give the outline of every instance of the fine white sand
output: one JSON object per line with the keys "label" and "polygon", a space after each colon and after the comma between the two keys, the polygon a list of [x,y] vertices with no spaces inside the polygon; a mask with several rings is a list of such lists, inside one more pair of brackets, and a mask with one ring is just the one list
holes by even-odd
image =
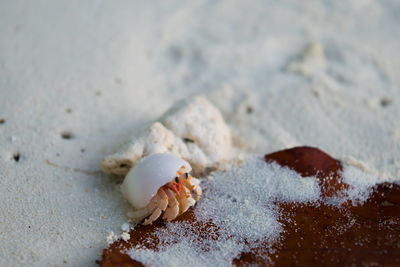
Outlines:
{"label": "fine white sand", "polygon": [[350,1],[159,1],[123,2],[103,1],[18,1],[4,0],[0,5],[0,266],[62,266],[93,266],[106,245],[106,234],[111,231],[118,232],[126,219],[127,205],[116,185],[100,172],[100,160],[139,127],[155,119],[177,100],[196,94],[204,94],[221,110],[234,135],[233,140],[238,151],[261,154],[297,145],[317,146],[337,158],[353,157],[385,177],[400,178],[400,55],[400,5],[395,1],[354,0]]}

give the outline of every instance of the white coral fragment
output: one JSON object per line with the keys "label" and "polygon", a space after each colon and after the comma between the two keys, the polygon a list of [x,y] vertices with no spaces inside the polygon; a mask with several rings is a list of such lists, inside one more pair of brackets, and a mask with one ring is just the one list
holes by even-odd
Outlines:
{"label": "white coral fragment", "polygon": [[184,101],[179,102],[171,108],[145,131],[143,135],[133,137],[131,141],[116,153],[108,156],[102,161],[102,166],[105,173],[110,175],[119,176],[125,176],[131,168],[143,157],[157,153],[171,153],[180,157],[189,162],[193,169],[195,175],[202,175],[209,170],[216,169],[223,163],[229,159],[231,147],[231,133],[222,116],[218,109],[214,106],[205,98],[201,96],[195,96]]}

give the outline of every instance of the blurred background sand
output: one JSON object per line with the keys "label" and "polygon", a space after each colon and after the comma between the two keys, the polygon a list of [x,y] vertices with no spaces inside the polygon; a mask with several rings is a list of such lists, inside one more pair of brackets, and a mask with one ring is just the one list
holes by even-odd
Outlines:
{"label": "blurred background sand", "polygon": [[400,4],[396,1],[353,0],[349,1],[278,1],[103,1],[0,1],[0,266],[28,266],[92,266],[99,259],[106,244],[105,236],[109,231],[120,232],[120,227],[126,220],[124,214],[127,208],[116,185],[100,172],[100,160],[112,151],[113,147],[130,136],[134,130],[156,118],[177,100],[196,94],[204,94],[220,108],[233,132],[235,145],[240,152],[261,154],[297,145],[316,146],[339,158],[350,156],[363,161],[370,167],[378,170],[384,176],[400,178],[400,55]]}

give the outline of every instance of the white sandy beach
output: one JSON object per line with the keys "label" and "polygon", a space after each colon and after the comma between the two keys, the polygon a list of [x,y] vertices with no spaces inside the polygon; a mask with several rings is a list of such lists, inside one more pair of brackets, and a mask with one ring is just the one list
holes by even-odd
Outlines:
{"label": "white sandy beach", "polygon": [[134,1],[20,1],[3,0],[0,6],[0,266],[93,266],[100,259],[109,232],[121,233],[127,207],[117,185],[101,172],[100,162],[118,144],[131,137],[135,130],[155,119],[177,101],[198,94],[203,94],[220,109],[232,132],[237,153],[263,154],[299,145],[315,146],[340,159],[351,157],[361,161],[370,169],[378,171],[383,178],[400,179],[400,3],[396,1],[361,0],[343,1],[162,1],[156,2]]}

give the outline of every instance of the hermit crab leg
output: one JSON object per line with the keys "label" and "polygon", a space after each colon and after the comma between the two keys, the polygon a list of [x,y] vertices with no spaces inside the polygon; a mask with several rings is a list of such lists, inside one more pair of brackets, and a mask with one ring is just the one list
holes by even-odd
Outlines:
{"label": "hermit crab leg", "polygon": [[166,189],[164,190],[168,197],[168,207],[164,213],[163,218],[164,219],[168,220],[166,221],[171,221],[177,217],[179,213],[179,204],[174,193],[169,189]]}
{"label": "hermit crab leg", "polygon": [[165,192],[161,187],[158,192],[158,196],[162,198],[162,202],[160,203],[159,208],[163,211],[165,211],[168,205],[168,197]]}
{"label": "hermit crab leg", "polygon": [[152,223],[154,221],[161,215],[162,211],[160,208],[157,208],[152,214],[150,217],[145,220],[144,219],[143,225],[148,225]]}
{"label": "hermit crab leg", "polygon": [[135,220],[140,220],[148,216],[148,215],[153,213],[157,207],[158,203],[157,199],[159,198],[156,195],[145,208],[134,211],[131,211],[127,213],[127,216],[132,219]]}
{"label": "hermit crab leg", "polygon": [[189,176],[189,178],[185,181],[185,185],[189,190],[194,192],[195,194],[195,201],[198,201],[200,197],[202,194],[202,190],[200,186],[199,187],[200,182],[199,180],[191,176]]}
{"label": "hermit crab leg", "polygon": [[168,198],[164,191],[165,190],[160,189],[157,194],[157,195],[159,199],[158,206],[148,219],[146,219],[143,223],[143,225],[147,225],[158,219],[162,212],[167,208],[168,202]]}
{"label": "hermit crab leg", "polygon": [[198,179],[194,178],[191,180],[192,186],[193,184],[193,188],[192,190],[194,191],[195,195],[195,201],[198,201],[200,197],[202,194],[202,190],[200,186],[199,187],[200,181]]}
{"label": "hermit crab leg", "polygon": [[184,186],[180,193],[179,197],[178,198],[180,205],[180,214],[184,213],[185,212],[189,209],[189,207],[193,206],[195,203],[194,199],[192,198],[189,190]]}

